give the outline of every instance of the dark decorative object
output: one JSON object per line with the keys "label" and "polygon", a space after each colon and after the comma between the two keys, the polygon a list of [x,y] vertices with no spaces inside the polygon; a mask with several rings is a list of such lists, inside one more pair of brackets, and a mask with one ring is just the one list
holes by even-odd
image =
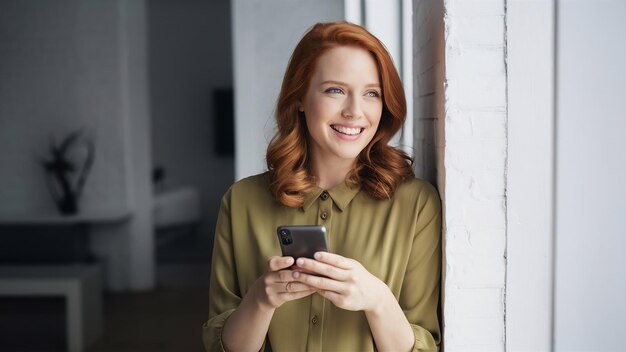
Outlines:
{"label": "dark decorative object", "polygon": [[232,157],[234,154],[234,107],[233,88],[222,88],[213,90],[214,122],[214,145],[217,156],[223,157]]}
{"label": "dark decorative object", "polygon": [[156,193],[160,193],[160,192],[164,191],[165,187],[164,182],[166,174],[165,169],[163,166],[158,165],[153,168],[152,177],[153,186]]}
{"label": "dark decorative object", "polygon": [[51,159],[42,161],[42,163],[47,173],[46,178],[49,190],[61,214],[66,215],[72,215],[78,213],[78,200],[81,194],[88,174],[94,159],[94,143],[90,138],[86,138],[81,131],[75,131],[70,134],[58,145],[51,139],[50,148]]}

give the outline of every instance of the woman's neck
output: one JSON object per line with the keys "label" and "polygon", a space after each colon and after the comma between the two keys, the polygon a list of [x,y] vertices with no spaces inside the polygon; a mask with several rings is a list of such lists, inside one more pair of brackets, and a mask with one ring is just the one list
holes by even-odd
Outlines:
{"label": "woman's neck", "polygon": [[323,189],[328,190],[339,184],[344,182],[348,174],[353,168],[355,161],[345,160],[330,160],[312,157],[312,173],[316,176],[318,186]]}

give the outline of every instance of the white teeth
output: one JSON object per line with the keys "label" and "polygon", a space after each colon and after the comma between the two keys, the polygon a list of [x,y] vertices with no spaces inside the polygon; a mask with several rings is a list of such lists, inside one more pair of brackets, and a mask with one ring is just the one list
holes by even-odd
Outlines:
{"label": "white teeth", "polygon": [[349,135],[356,135],[360,133],[361,133],[362,129],[360,128],[351,128],[340,126],[332,125],[334,126],[331,126],[333,129],[341,133]]}

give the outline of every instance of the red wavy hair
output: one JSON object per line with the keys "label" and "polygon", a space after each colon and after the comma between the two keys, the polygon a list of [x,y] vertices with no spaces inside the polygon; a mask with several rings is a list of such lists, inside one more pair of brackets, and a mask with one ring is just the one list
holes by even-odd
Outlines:
{"label": "red wavy hair", "polygon": [[390,140],[403,124],[406,117],[406,104],[404,92],[400,79],[389,54],[382,43],[363,27],[346,22],[316,23],[303,37],[294,50],[285,73],[276,109],[277,132],[269,143],[266,156],[267,165],[270,173],[270,190],[278,201],[286,206],[295,207],[302,205],[306,194],[315,186],[315,179],[311,172],[308,145],[308,133],[304,116],[297,110],[306,93],[315,69],[318,58],[330,49],[340,46],[355,46],[369,51],[376,62],[382,87],[383,108],[379,126],[373,138],[360,154],[354,168],[347,176],[347,181],[354,185],[360,184],[366,192],[376,199],[387,199],[392,197],[398,185],[408,177],[414,177],[411,158],[402,151],[388,145]]}

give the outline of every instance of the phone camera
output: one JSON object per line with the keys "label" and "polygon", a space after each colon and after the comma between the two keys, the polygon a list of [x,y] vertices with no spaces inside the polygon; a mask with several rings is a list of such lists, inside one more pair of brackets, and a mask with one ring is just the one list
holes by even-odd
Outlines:
{"label": "phone camera", "polygon": [[283,245],[289,245],[293,243],[293,242],[290,231],[285,229],[281,229],[279,232],[279,234],[281,241]]}

